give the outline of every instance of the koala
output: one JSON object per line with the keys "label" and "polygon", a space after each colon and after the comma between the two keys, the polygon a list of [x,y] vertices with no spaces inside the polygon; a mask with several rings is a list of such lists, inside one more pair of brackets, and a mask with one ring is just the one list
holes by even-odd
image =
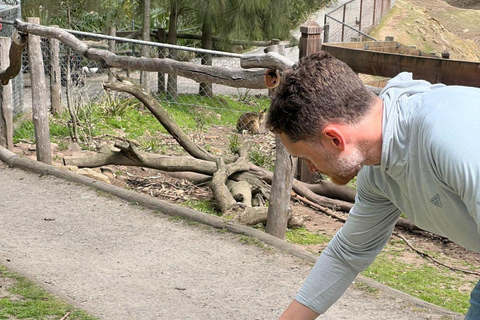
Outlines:
{"label": "koala", "polygon": [[237,122],[237,129],[239,133],[245,133],[247,132],[251,134],[257,134],[261,132],[261,127],[265,121],[266,113],[267,109],[257,112],[249,112],[242,114],[239,118]]}

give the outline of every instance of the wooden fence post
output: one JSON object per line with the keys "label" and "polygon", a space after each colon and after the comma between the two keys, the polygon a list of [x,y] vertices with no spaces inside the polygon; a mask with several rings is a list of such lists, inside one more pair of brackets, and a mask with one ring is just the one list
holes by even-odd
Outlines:
{"label": "wooden fence post", "polygon": [[[270,234],[278,238],[283,239],[285,238],[289,217],[289,208],[290,198],[293,181],[293,176],[295,165],[286,150],[277,134],[275,135],[276,145],[276,157],[268,210],[266,229],[266,233]],[[276,52],[285,55],[285,50],[284,45],[280,45],[278,41],[273,40],[271,45],[267,47],[266,52]]]}
{"label": "wooden fence post", "polygon": [[[60,68],[59,45],[59,40],[53,38],[49,38],[48,42],[49,46],[49,50],[51,55],[50,60],[50,93],[51,107],[51,111],[53,115],[57,116],[62,114],[63,110],[61,103],[61,72]],[[52,27],[58,27],[57,25]]]}
{"label": "wooden fence post", "polygon": [[[115,40],[108,40],[108,50],[113,53],[115,53]],[[114,77],[115,69],[113,68],[109,70],[108,76],[109,82],[113,82],[114,81]],[[115,37],[116,35],[116,27],[115,25],[111,25],[109,29],[109,35]]]}
{"label": "wooden fence post", "polygon": [[[166,85],[165,74],[166,73],[158,72],[158,77],[157,81],[158,85],[158,92],[160,93],[164,93],[166,89]],[[158,28],[157,33],[157,41],[160,43],[165,43],[166,41],[166,32],[165,28]],[[162,48],[158,48],[158,58],[162,59],[166,57],[166,50]]]}
{"label": "wooden fence post", "polygon": [[[145,41],[150,41],[150,14],[151,0],[143,0],[143,17],[142,40]],[[140,71],[140,82],[142,86],[146,91],[146,92],[151,93],[152,91],[150,84],[150,72],[144,71]],[[150,47],[147,45],[142,45],[141,56],[146,58],[150,58]]]}
{"label": "wooden fence post", "polygon": [[[321,38],[322,28],[317,22],[310,20],[300,27],[301,37],[299,43],[299,57],[300,59],[310,54],[320,51],[322,47],[322,40]],[[310,173],[308,169],[304,160],[298,161],[297,172],[297,179],[304,182],[315,180],[319,177],[317,175]]]}
{"label": "wooden fence post", "polygon": [[[6,85],[0,85],[0,145],[10,150],[14,149],[13,148],[13,96],[12,85],[11,81]],[[9,65],[9,54],[11,43],[11,37],[0,37],[0,69],[5,70]]]}
{"label": "wooden fence post", "polygon": [[[52,155],[50,141],[48,112],[46,100],[46,86],[45,81],[44,66],[41,47],[40,37],[29,33],[28,42],[28,56],[31,80],[32,100],[32,105],[33,121],[35,129],[36,148],[37,160],[47,164],[52,164]],[[27,23],[40,24],[40,19],[36,17],[31,17],[27,18]]]}
{"label": "wooden fence post", "polygon": [[343,11],[342,26],[342,31],[341,42],[344,42],[345,25],[346,15],[346,3],[343,7]]}

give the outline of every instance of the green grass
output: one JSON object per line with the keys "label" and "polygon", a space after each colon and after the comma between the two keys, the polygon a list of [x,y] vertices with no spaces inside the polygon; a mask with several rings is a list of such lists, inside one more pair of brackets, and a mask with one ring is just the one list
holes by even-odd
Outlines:
{"label": "green grass", "polygon": [[297,244],[303,245],[322,244],[329,242],[331,239],[331,237],[315,233],[308,231],[303,227],[302,228],[292,229],[288,230],[286,235],[287,241]]}
{"label": "green grass", "polygon": [[191,199],[183,203],[183,205],[184,205],[195,210],[214,215],[219,215],[220,213],[216,210],[215,203],[211,200]]}
{"label": "green grass", "polygon": [[70,310],[71,313],[68,319],[77,320],[95,320],[96,318],[89,315],[83,311],[76,308],[60,300],[25,278],[21,277],[0,265],[0,275],[4,278],[14,279],[12,287],[7,289],[9,294],[0,298],[0,319],[10,319],[13,317],[16,319],[33,319],[37,320],[58,319],[62,317]]}
{"label": "green grass", "polygon": [[[146,109],[139,109],[140,105],[135,99],[122,99],[118,100],[106,99],[99,103],[88,106],[88,112],[81,112],[78,119],[80,129],[90,127],[92,137],[107,134],[118,136],[123,136],[127,139],[138,140],[142,147],[146,150],[156,151],[163,150],[158,133],[166,133],[166,131],[156,118]],[[221,126],[229,126],[234,128],[239,116],[245,112],[268,108],[270,102],[268,98],[251,98],[248,103],[237,100],[229,96],[218,96],[213,99],[196,95],[179,95],[177,102],[165,100],[159,102],[173,121],[183,130],[188,133],[199,129],[205,131],[210,127]],[[52,142],[58,143],[70,136],[68,125],[68,112],[64,112],[62,117],[50,120],[50,134]],[[34,142],[35,138],[33,122],[29,120],[24,122],[14,133],[14,142],[17,143],[22,140]]]}
{"label": "green grass", "polygon": [[[384,252],[379,255],[371,266],[364,271],[362,274],[386,285],[431,303],[456,312],[465,313],[469,306],[469,298],[470,290],[461,291],[457,288],[466,286],[463,278],[456,276],[447,268],[439,268],[430,264],[426,263],[419,266],[409,264],[399,261],[396,257]],[[475,284],[475,282],[469,284],[472,290]]]}
{"label": "green grass", "polygon": [[258,247],[267,252],[272,252],[273,250],[274,249],[270,246],[269,246],[263,242],[253,237],[247,236],[241,236],[238,238],[240,243],[246,245],[250,245]]}

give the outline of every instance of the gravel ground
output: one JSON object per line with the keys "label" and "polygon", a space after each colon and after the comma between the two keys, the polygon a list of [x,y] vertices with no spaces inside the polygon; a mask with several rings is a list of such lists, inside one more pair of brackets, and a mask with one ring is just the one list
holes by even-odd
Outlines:
{"label": "gravel ground", "polygon": [[[100,194],[93,189],[48,176],[42,176],[17,169],[8,168],[0,161],[0,217],[2,224],[0,231],[0,263],[26,276],[54,293],[102,319],[276,319],[294,296],[311,267],[307,263],[272,248],[268,250],[260,245],[244,245],[239,236],[220,232],[212,228],[169,218],[161,214],[124,201],[107,194]],[[417,306],[382,292],[372,294],[352,286],[338,303],[318,319],[409,319],[452,319],[447,316]]]}

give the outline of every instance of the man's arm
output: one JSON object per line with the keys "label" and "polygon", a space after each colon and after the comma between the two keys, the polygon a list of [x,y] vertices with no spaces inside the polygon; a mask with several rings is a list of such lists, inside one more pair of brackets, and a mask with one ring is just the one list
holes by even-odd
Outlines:
{"label": "man's arm", "polygon": [[305,306],[295,300],[292,301],[292,302],[285,311],[279,319],[280,320],[313,320],[315,319],[320,315],[317,313]]}
{"label": "man's arm", "polygon": [[329,307],[339,299],[355,278],[359,272],[363,271],[374,259],[388,241],[400,212],[385,196],[377,187],[368,182],[364,168],[360,173],[357,183],[357,195],[356,202],[350,213],[346,223],[328,245],[327,249],[323,251],[295,299],[296,301],[289,306],[284,316],[298,316],[293,312],[298,312],[305,318],[283,318],[287,319],[313,319],[320,314],[326,312]]}

